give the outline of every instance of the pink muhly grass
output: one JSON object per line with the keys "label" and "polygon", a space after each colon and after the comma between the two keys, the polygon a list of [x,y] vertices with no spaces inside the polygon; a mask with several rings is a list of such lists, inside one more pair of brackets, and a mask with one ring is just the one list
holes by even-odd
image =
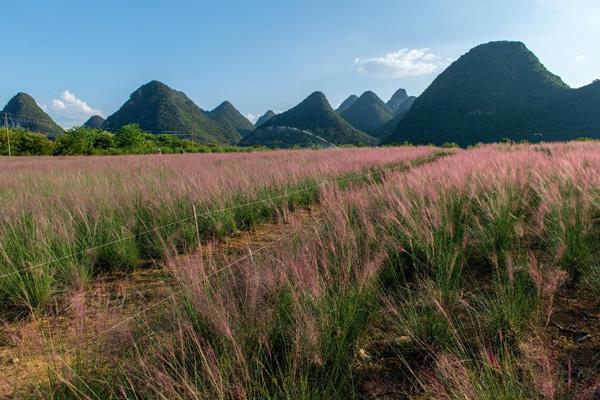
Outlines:
{"label": "pink muhly grass", "polygon": [[529,273],[536,287],[542,305],[546,307],[546,325],[549,324],[554,308],[554,299],[559,288],[564,284],[568,277],[568,275],[566,271],[555,268],[544,268],[538,261],[536,257],[532,254],[529,261]]}

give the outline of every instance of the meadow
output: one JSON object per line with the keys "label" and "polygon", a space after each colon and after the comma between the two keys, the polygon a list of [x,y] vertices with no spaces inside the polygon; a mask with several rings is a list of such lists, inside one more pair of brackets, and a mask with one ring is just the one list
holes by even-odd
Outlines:
{"label": "meadow", "polygon": [[351,149],[336,151],[302,151],[223,154],[130,156],[117,157],[13,158],[1,160],[0,193],[2,212],[0,219],[0,289],[1,311],[20,314],[49,305],[57,292],[87,285],[95,275],[112,270],[134,270],[143,262],[163,260],[165,240],[177,243],[178,252],[194,247],[196,242],[218,239],[258,224],[275,220],[284,210],[306,207],[316,202],[323,181],[329,179],[354,179],[353,175],[370,174],[381,168],[399,168],[409,161],[433,155],[434,148]]}
{"label": "meadow", "polygon": [[[0,183],[2,204],[1,271],[19,277],[2,281],[2,305],[8,319],[7,333],[14,324],[39,327],[44,362],[12,389],[15,398],[101,399],[595,399],[600,393],[600,267],[598,263],[600,248],[600,145],[594,142],[573,142],[556,144],[488,145],[445,151],[431,147],[288,151],[243,154],[4,160]],[[147,297],[123,311],[125,300],[87,311],[98,280],[116,271],[129,277],[148,270],[160,270],[168,289],[149,301]],[[54,333],[43,321],[61,317],[63,327]],[[245,242],[228,252],[228,239],[242,235]],[[55,315],[58,300],[73,305],[62,315]],[[69,332],[82,340],[64,345]],[[107,251],[82,252],[95,245]],[[44,268],[23,270],[44,261]]]}

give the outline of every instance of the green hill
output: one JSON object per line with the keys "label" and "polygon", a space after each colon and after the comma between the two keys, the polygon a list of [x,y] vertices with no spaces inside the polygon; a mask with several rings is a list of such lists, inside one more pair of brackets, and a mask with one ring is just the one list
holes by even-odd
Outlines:
{"label": "green hill", "polygon": [[312,147],[333,147],[333,144],[323,139],[308,131],[290,127],[262,127],[257,129],[249,135],[242,139],[238,144],[242,146],[258,146],[272,148]]}
{"label": "green hill", "polygon": [[358,100],[358,96],[355,95],[351,95],[343,101],[339,107],[336,110],[337,113],[340,114],[347,110],[349,108]]}
{"label": "green hill", "polygon": [[376,132],[371,135],[375,136],[375,137],[384,139],[386,138],[395,131],[400,121],[403,120],[414,103],[417,98],[413,96],[409,96],[399,106],[398,105],[393,118],[378,128]]}
{"label": "green hill", "polygon": [[[354,128],[334,111],[331,107],[324,94],[320,92],[315,92],[293,108],[272,118],[246,138],[245,143],[251,142],[256,145],[261,145],[260,140],[277,141],[271,136],[277,134],[277,130],[273,129],[265,132],[265,128],[295,128],[299,132],[304,131],[309,132],[317,138],[321,138],[323,143],[332,143],[336,145],[348,144],[359,145],[373,145],[377,143],[376,139]],[[297,140],[299,145],[306,141],[305,134],[298,133]],[[293,135],[291,135],[290,144],[293,145]]]}
{"label": "green hill", "polygon": [[395,115],[400,107],[408,98],[409,97],[405,89],[401,88],[396,91],[388,101],[386,104],[392,111]]}
{"label": "green hill", "polygon": [[255,124],[255,127],[259,127],[266,123],[269,120],[277,114],[271,110],[268,110],[267,112],[260,117],[258,119]]}
{"label": "green hill", "polygon": [[60,126],[56,124],[48,114],[42,110],[31,96],[25,93],[18,93],[9,101],[0,114],[2,127],[6,121],[11,128],[21,128],[30,131],[44,134],[52,138],[62,134],[64,131]]}
{"label": "green hill", "polygon": [[247,135],[255,129],[255,126],[245,117],[229,102],[225,101],[209,113],[209,116],[216,120],[222,121],[226,121],[230,124],[240,133],[242,137]]}
{"label": "green hill", "polygon": [[445,142],[455,142],[463,146],[479,142],[493,142],[505,138],[534,141],[567,140],[583,136],[600,138],[600,86],[597,82],[579,89],[571,89],[557,76],[548,71],[525,45],[519,42],[492,42],[474,48],[446,69],[415,102],[413,106],[395,130],[384,142],[391,143],[407,141],[418,144],[423,143],[441,144]]}
{"label": "green hill", "polygon": [[397,114],[390,120],[378,128],[376,132],[372,134],[375,137],[384,139],[386,138],[395,131],[400,121],[401,121],[407,116],[407,111],[404,111]]}
{"label": "green hill", "polygon": [[95,116],[90,117],[83,126],[89,128],[100,129],[102,128],[105,121],[106,120],[102,117],[98,115],[93,115]]}
{"label": "green hill", "polygon": [[230,124],[215,120],[200,108],[182,92],[176,91],[159,81],[153,81],[142,86],[133,93],[128,101],[115,113],[107,118],[102,129],[116,130],[125,125],[133,123],[137,124],[145,131],[153,133],[166,133],[183,135],[203,142],[220,143],[235,143],[241,139],[239,132]]}
{"label": "green hill", "polygon": [[346,110],[341,113],[341,116],[355,128],[368,133],[372,135],[376,133],[379,128],[393,118],[393,112],[373,91],[367,91],[360,96],[356,102]]}

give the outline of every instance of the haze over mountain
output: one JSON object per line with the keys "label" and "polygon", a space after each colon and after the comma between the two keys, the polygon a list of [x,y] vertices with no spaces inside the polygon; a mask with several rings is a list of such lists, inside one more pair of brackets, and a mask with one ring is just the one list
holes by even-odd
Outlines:
{"label": "haze over mountain", "polygon": [[358,100],[358,96],[354,95],[351,95],[347,98],[346,98],[336,110],[337,113],[340,114],[347,110],[349,108]]}
{"label": "haze over mountain", "polygon": [[9,126],[15,128],[22,128],[34,132],[42,133],[52,138],[61,134],[65,131],[51,119],[52,118],[42,109],[30,95],[20,92],[11,99],[0,113],[1,123],[4,124],[6,120]]}
{"label": "haze over mountain", "polygon": [[243,136],[245,136],[254,130],[255,126],[234,107],[229,101],[225,101],[209,113],[210,117],[216,120],[225,121],[230,124]]}
{"label": "haze over mountain", "polygon": [[409,96],[408,95],[406,90],[402,88],[399,88],[386,103],[393,113],[396,113],[401,105],[407,100]]}
{"label": "haze over mountain", "polygon": [[341,116],[355,128],[368,133],[372,135],[376,133],[379,128],[393,118],[393,112],[373,91],[367,91],[360,96],[350,107],[341,113]]}
{"label": "haze over mountain", "polygon": [[455,142],[463,146],[480,142],[491,142],[503,139],[538,141],[567,140],[585,136],[600,138],[600,83],[596,82],[578,89],[572,89],[557,76],[548,71],[537,58],[523,43],[502,41],[488,43],[475,47],[447,68],[416,101],[404,119],[400,121],[396,130],[386,139],[385,143],[396,143],[406,141],[417,144],[426,143],[441,144],[445,142]]}
{"label": "haze over mountain", "polygon": [[152,81],[138,88],[131,96],[129,100],[115,113],[107,118],[103,126],[106,130],[116,130],[126,124],[137,123],[143,130],[153,133],[168,133],[184,135],[206,142],[235,143],[241,139],[240,133],[229,123],[213,119],[182,92],[174,90],[159,81]]}
{"label": "haze over mountain", "polygon": [[274,111],[270,110],[267,111],[267,112],[260,117],[258,119],[255,124],[255,127],[259,127],[266,123],[269,120],[277,114]]}
{"label": "haze over mountain", "polygon": [[[376,139],[354,128],[334,111],[323,93],[319,92],[314,92],[294,108],[273,117],[262,126],[244,139],[241,143],[245,145],[268,145],[282,139],[284,135],[280,134],[279,129],[284,129],[287,146],[300,145],[306,142],[306,134],[302,131],[306,131],[315,136],[325,147],[330,143],[337,145],[345,144],[364,145],[372,145],[377,143]],[[291,133],[290,128],[298,130]]]}
{"label": "haze over mountain", "polygon": [[416,96],[408,96],[401,104],[397,105],[395,109],[393,109],[394,115],[396,116],[407,113],[413,105],[417,98]]}
{"label": "haze over mountain", "polygon": [[98,115],[93,115],[95,116],[90,117],[84,124],[83,126],[89,128],[100,129],[102,128],[105,121],[105,118],[102,117]]}

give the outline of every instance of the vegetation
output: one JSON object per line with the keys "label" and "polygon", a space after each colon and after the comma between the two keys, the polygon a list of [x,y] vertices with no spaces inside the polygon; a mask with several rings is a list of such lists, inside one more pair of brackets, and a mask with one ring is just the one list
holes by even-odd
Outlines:
{"label": "vegetation", "polygon": [[[155,157],[125,158],[121,157],[8,160],[3,167],[0,198],[5,208],[0,220],[0,313],[22,315],[34,310],[44,310],[57,295],[74,287],[86,287],[92,277],[112,271],[134,271],[143,260],[159,262],[165,258],[164,240],[173,244],[178,251],[197,248],[198,241],[217,240],[263,223],[276,221],[286,211],[315,205],[323,188],[320,183],[325,179],[345,179],[357,183],[361,174],[368,173],[372,180],[390,165],[397,167],[419,157],[435,156],[433,148],[392,148],[384,150],[352,149],[311,152],[255,152],[247,154],[234,154],[163,156],[158,163]],[[125,131],[114,140],[131,143],[133,135]],[[292,164],[288,162],[290,158],[297,160]]]}
{"label": "vegetation", "polygon": [[63,133],[63,129],[54,122],[40,107],[32,97],[25,93],[19,93],[11,99],[0,113],[0,123],[4,126],[7,121],[10,128],[19,128],[35,132],[43,133],[50,137],[54,137]]}
{"label": "vegetation", "polygon": [[255,124],[255,127],[259,127],[266,123],[269,120],[277,114],[271,110],[268,110],[267,112],[260,117],[258,119]]}
{"label": "vegetation", "polygon": [[155,133],[173,133],[190,136],[197,140],[209,143],[225,143],[234,144],[242,137],[231,124],[216,120],[212,118],[189,99],[183,92],[179,92],[158,81],[152,81],[136,90],[125,104],[115,113],[107,118],[103,126],[104,130],[115,131],[126,125],[134,123],[139,125],[144,131]]}
{"label": "vegetation", "polygon": [[102,117],[98,115],[95,115],[91,117],[84,123],[83,127],[97,129],[101,129],[105,121],[106,120]]}
{"label": "vegetation", "polygon": [[349,97],[344,100],[336,110],[336,111],[339,115],[349,108],[358,100],[358,96],[354,95],[350,95]]}
{"label": "vegetation", "polygon": [[[322,139],[321,143],[328,142],[338,145],[342,144],[361,145],[376,145],[376,139],[354,128],[336,113],[331,107],[324,94],[320,92],[315,92],[294,108],[273,117],[254,132],[243,139],[239,144],[246,145],[262,145],[279,141],[279,128],[290,128],[308,132]],[[303,145],[306,140],[313,141],[305,134],[289,135],[286,145],[291,146],[296,144]],[[297,136],[298,143],[293,142]]]}
{"label": "vegetation", "polygon": [[10,151],[11,155],[20,156],[43,155],[53,155],[55,146],[54,142],[49,139],[46,135],[42,134],[29,132],[23,129],[8,129],[8,136],[3,128],[0,135],[0,155],[9,155],[9,141],[10,143]]}
{"label": "vegetation", "polygon": [[[53,141],[44,135],[30,132],[20,129],[10,129],[11,154],[15,156],[50,155],[108,155],[131,154],[171,154],[176,153],[245,152],[257,149],[239,147],[222,144],[203,144],[192,140],[182,139],[176,135],[168,134],[150,134],[142,131],[138,125],[131,124],[122,127],[115,133],[93,128],[79,127],[68,130]],[[0,155],[8,155],[8,139],[6,133],[0,136]]]}
{"label": "vegetation", "polygon": [[229,102],[225,101],[209,113],[212,118],[229,124],[239,132],[242,137],[246,136],[254,130],[254,125],[245,117]]}
{"label": "vegetation", "polygon": [[381,126],[393,118],[393,112],[374,92],[368,91],[360,96],[351,106],[340,114],[348,122],[357,129],[368,133],[372,135],[376,133]]}
{"label": "vegetation", "polygon": [[597,111],[600,106],[600,83],[594,83],[579,89],[571,89],[557,76],[549,72],[532,52],[519,42],[493,42],[475,47],[440,74],[423,94],[418,98],[406,117],[399,124],[396,131],[386,139],[386,143],[408,141],[416,144],[433,143],[438,145],[450,141],[456,142],[463,147],[480,142],[497,142],[505,136],[517,141],[526,140],[531,142],[569,140],[582,136],[600,137],[600,117]]}
{"label": "vegetation", "polygon": [[[382,179],[365,180],[366,185],[343,186],[328,183],[319,193],[319,210],[310,218],[290,222],[288,233],[250,256],[215,259],[212,255],[219,245],[203,247],[204,257],[173,256],[178,240],[168,235],[162,236],[174,290],[157,307],[124,330],[110,332],[110,339],[85,348],[74,361],[54,356],[48,379],[34,389],[35,397],[101,399],[115,398],[224,399],[339,399],[352,398],[479,399],[594,399],[600,392],[597,331],[598,282],[599,228],[596,222],[600,159],[597,143],[575,142],[566,144],[481,146],[432,162],[412,161],[413,168],[388,171]],[[399,149],[353,149],[365,156]],[[403,148],[414,156],[419,148]]]}

